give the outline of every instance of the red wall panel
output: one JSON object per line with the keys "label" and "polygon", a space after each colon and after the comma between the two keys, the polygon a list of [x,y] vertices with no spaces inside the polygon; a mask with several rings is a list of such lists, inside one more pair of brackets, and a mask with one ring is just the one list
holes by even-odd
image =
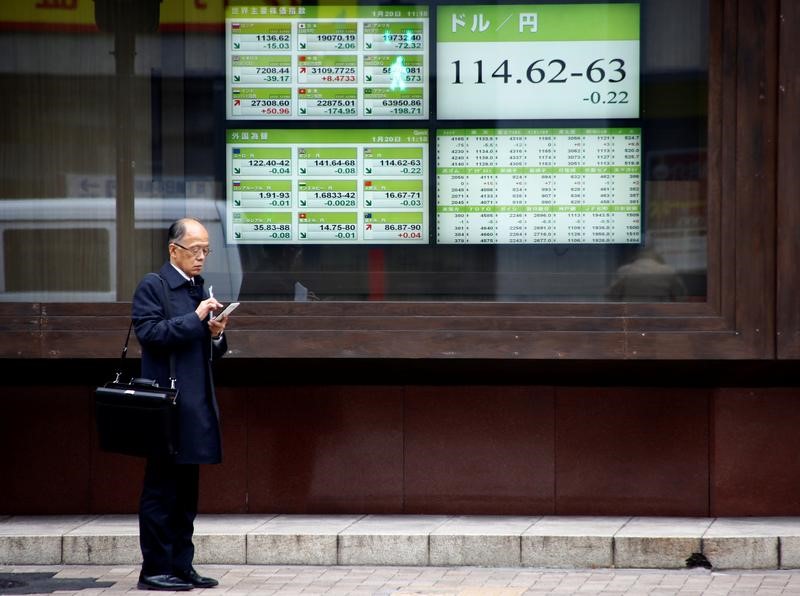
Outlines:
{"label": "red wall panel", "polygon": [[711,494],[712,514],[719,516],[767,515],[800,515],[800,409],[800,388],[764,389],[721,388],[714,391],[713,402],[714,421],[713,432],[713,470],[711,478]]}
{"label": "red wall panel", "polygon": [[201,513],[246,513],[248,509],[247,495],[248,489],[248,460],[247,456],[248,420],[248,405],[250,401],[250,391],[221,387],[216,390],[220,414],[220,424],[222,436],[223,460],[220,465],[204,465],[200,467],[200,499],[199,508]]}
{"label": "red wall panel", "polygon": [[95,437],[91,460],[91,478],[90,503],[88,512],[104,514],[109,513],[125,513],[138,511],[138,507],[144,474],[144,459],[135,457],[108,453],[100,451]]}
{"label": "red wall panel", "polygon": [[708,515],[708,476],[709,472],[708,445],[708,395],[706,391],[683,388],[558,388],[556,395],[556,510],[557,514],[622,515]]}
{"label": "red wall panel", "polygon": [[0,476],[3,488],[0,492],[0,514],[66,514],[87,512],[89,507],[90,467],[90,392],[74,387],[7,387],[3,390],[0,420]]}
{"label": "red wall panel", "polygon": [[[201,468],[201,512],[354,512],[381,513],[664,515],[800,515],[800,389],[593,387],[479,386],[332,386],[317,385],[286,387],[223,387],[219,388],[225,463]],[[0,514],[52,514],[136,512],[144,462],[135,458],[104,453],[98,450],[91,408],[91,387],[11,387],[5,387],[0,425],[0,447],[6,455],[0,462]]]}
{"label": "red wall panel", "polygon": [[370,513],[402,510],[403,467],[402,388],[387,386],[302,386],[266,387],[252,390],[249,404],[247,449],[248,465],[249,511],[301,513],[316,512],[357,512]]}
{"label": "red wall panel", "polygon": [[405,411],[405,512],[414,513],[493,514],[552,514],[554,510],[554,430],[553,393],[552,388],[488,386],[440,386],[436,387],[409,387],[406,392]]}

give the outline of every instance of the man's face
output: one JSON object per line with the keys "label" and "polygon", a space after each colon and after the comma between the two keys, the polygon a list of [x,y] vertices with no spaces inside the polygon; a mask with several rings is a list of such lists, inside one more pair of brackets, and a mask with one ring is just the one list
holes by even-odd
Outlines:
{"label": "man's face", "polygon": [[182,238],[169,245],[170,261],[188,276],[192,277],[201,274],[207,256],[205,251],[209,249],[208,233],[204,226],[194,221],[187,221],[186,226],[186,232]]}

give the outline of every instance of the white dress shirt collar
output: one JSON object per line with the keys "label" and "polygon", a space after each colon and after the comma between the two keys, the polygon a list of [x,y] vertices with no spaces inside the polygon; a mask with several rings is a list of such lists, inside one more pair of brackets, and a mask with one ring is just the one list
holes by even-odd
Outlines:
{"label": "white dress shirt collar", "polygon": [[191,283],[194,280],[188,276],[180,269],[171,262],[170,263],[170,264],[183,278]]}

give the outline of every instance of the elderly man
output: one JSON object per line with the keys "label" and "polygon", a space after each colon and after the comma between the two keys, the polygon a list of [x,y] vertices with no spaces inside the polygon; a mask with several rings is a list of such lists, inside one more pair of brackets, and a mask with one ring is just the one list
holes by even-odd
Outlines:
{"label": "elderly man", "polygon": [[[223,332],[229,318],[212,316],[222,305],[204,290],[201,273],[210,250],[208,232],[198,220],[185,218],[172,223],[168,236],[169,262],[164,264],[157,275],[149,274],[140,282],[133,296],[132,315],[136,335],[142,348],[142,377],[156,379],[161,386],[169,386],[170,356],[174,354],[178,393],[177,403],[178,427],[177,453],[173,457],[148,458],[139,510],[140,536],[143,563],[138,585],[139,589],[180,591],[217,586],[215,579],[200,576],[193,567],[194,548],[192,538],[198,500],[199,464],[221,462],[221,444],[217,406],[213,385],[211,361],[221,357],[228,348]],[[169,308],[165,310],[165,293]]]}

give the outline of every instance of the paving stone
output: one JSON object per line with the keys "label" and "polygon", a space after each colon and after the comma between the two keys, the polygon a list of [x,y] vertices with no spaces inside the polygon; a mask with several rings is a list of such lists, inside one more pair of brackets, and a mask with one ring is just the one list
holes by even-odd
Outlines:
{"label": "paving stone", "polygon": [[[791,536],[800,536],[800,519],[796,518],[717,518],[709,528],[703,537],[703,552],[715,569],[753,569],[776,568],[780,566],[790,566],[792,562],[797,559],[797,551],[791,548]],[[782,546],[789,546],[784,556]],[[779,559],[779,549],[782,555]]]}
{"label": "paving stone", "polygon": [[235,534],[226,535],[222,534],[194,534],[193,541],[195,548],[195,563],[200,564],[243,564],[247,562],[247,547],[245,535]]}
{"label": "paving stone", "polygon": [[615,538],[614,564],[618,567],[641,568],[681,568],[686,567],[686,560],[691,554],[701,551],[701,538],[695,538],[659,537],[655,538],[647,537]]}
{"label": "paving stone", "polygon": [[520,535],[537,521],[538,517],[492,516],[461,516],[450,519],[430,534],[430,565],[520,566]]}
{"label": "paving stone", "polygon": [[780,542],[780,567],[784,569],[796,569],[800,568],[800,535],[795,535],[793,536],[782,536],[779,538]]}
{"label": "paving stone", "polygon": [[703,538],[703,553],[715,569],[762,569],[766,568],[773,569],[779,567],[778,552],[778,537],[716,537],[716,538]]}
{"label": "paving stone", "polygon": [[387,516],[371,516],[366,516],[349,527],[339,535],[338,559],[340,564],[351,565],[427,565],[429,561],[428,553],[429,543],[429,535],[449,519],[444,516],[419,516],[409,515]]}
{"label": "paving stone", "polygon": [[336,565],[338,557],[338,534],[363,517],[358,515],[331,515],[325,516],[281,515],[275,517],[247,534],[247,562],[253,564]]}
{"label": "paving stone", "polygon": [[100,565],[123,564],[141,564],[141,554],[138,535],[64,535],[63,540],[63,562],[69,564],[93,564]]}
{"label": "paving stone", "polygon": [[248,561],[252,563],[267,564],[297,564],[330,565],[336,563],[336,531],[329,528],[316,530],[311,526],[301,522],[296,524],[288,524],[284,521],[279,526],[268,530],[263,528],[249,534],[247,538]]}
{"label": "paving stone", "polygon": [[423,534],[372,534],[370,535],[356,535],[340,536],[339,541],[339,563],[343,565],[428,565],[428,536]]}
{"label": "paving stone", "polygon": [[137,565],[141,563],[141,558],[138,535],[138,518],[134,515],[107,515],[100,516],[65,533],[63,537],[63,562],[70,564],[99,564],[103,565],[120,564],[126,564]]}
{"label": "paving stone", "polygon": [[610,567],[613,563],[613,535],[630,519],[626,517],[591,517],[587,516],[563,517],[543,517],[522,534],[521,541],[521,564],[525,566],[551,568],[583,568]]}
{"label": "paving stone", "polygon": [[62,562],[61,536],[4,536],[0,535],[0,564],[57,564]]}
{"label": "paving stone", "polygon": [[255,530],[275,517],[274,515],[240,515],[236,516],[226,515],[204,515],[198,517],[195,523],[195,530],[193,540],[195,547],[195,562],[199,564],[245,564],[247,560],[247,533]]}
{"label": "paving stone", "polygon": [[0,564],[57,564],[62,562],[62,537],[64,533],[81,526],[94,519],[97,516],[10,516],[0,521]]}
{"label": "paving stone", "polygon": [[692,554],[702,552],[702,536],[714,520],[706,518],[662,518],[640,517],[631,519],[614,537],[614,563],[615,567],[640,568],[686,568],[686,561]]}

